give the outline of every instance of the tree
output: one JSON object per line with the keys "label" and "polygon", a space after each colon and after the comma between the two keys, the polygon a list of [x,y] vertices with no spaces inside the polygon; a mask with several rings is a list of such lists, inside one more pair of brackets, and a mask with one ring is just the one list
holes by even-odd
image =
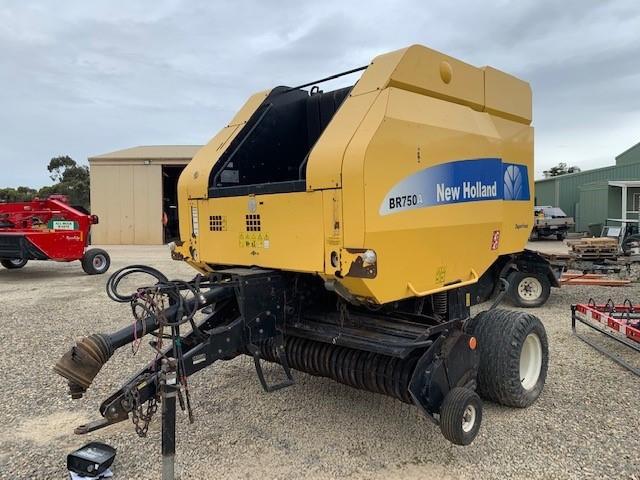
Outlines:
{"label": "tree", "polygon": [[50,173],[50,178],[55,182],[59,183],[63,180],[64,172],[69,168],[78,166],[72,158],[67,155],[52,158],[48,164],[47,168]]}
{"label": "tree", "polygon": [[53,173],[52,177],[56,177],[57,183],[51,186],[46,186],[40,189],[38,193],[40,197],[45,198],[52,194],[62,194],[68,196],[72,205],[81,205],[89,210],[90,196],[90,180],[89,169],[87,166],[77,165],[75,161],[67,156],[52,158],[47,169]]}
{"label": "tree", "polygon": [[575,166],[568,167],[565,162],[560,162],[559,164],[553,167],[548,170],[543,171],[544,178],[547,178],[559,176],[567,174],[580,172],[581,170],[579,167]]}
{"label": "tree", "polygon": [[0,201],[9,202],[18,202],[31,200],[33,198],[37,195],[38,191],[29,187],[21,186],[16,188],[0,188]]}
{"label": "tree", "polygon": [[47,167],[52,180],[57,183],[50,186],[45,186],[38,190],[28,187],[6,188],[0,188],[0,201],[12,202],[27,201],[31,200],[36,197],[44,199],[53,194],[59,194],[68,195],[71,205],[80,205],[88,210],[90,201],[90,181],[89,168],[83,165],[79,165],[70,157],[66,155],[52,158]]}

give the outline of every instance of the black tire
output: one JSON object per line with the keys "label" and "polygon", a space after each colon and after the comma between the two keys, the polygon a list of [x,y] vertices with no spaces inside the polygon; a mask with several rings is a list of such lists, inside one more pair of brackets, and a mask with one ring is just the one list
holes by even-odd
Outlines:
{"label": "black tire", "polygon": [[520,307],[527,308],[539,307],[545,304],[549,297],[551,292],[551,284],[549,279],[546,275],[539,273],[530,273],[515,271],[508,275],[507,280],[509,283],[508,297],[513,304]]}
{"label": "black tire", "polygon": [[454,444],[463,446],[468,445],[473,442],[479,431],[482,419],[482,402],[480,398],[474,391],[467,388],[460,387],[456,387],[449,391],[442,404],[440,410],[440,425],[441,431],[445,438]]}
{"label": "black tire", "polygon": [[558,233],[557,235],[556,233],[556,237],[558,241],[564,241],[565,237],[566,239],[566,234],[562,233]]}
{"label": "black tire", "polygon": [[0,264],[7,269],[18,269],[22,268],[27,264],[28,260],[26,259],[2,259],[4,260],[0,260]]}
{"label": "black tire", "polygon": [[109,269],[110,263],[110,258],[107,252],[101,249],[96,248],[90,249],[85,252],[81,260],[83,270],[89,275],[103,274]]}
{"label": "black tire", "polygon": [[[477,389],[482,398],[508,406],[524,408],[534,403],[542,392],[546,379],[548,367],[548,342],[544,325],[536,316],[524,312],[495,309],[479,313],[470,323],[468,328],[477,339],[480,358],[477,381]],[[521,355],[525,355],[524,379],[521,376]],[[528,355],[529,351],[540,347],[539,357]],[[523,349],[527,341],[527,350]]]}

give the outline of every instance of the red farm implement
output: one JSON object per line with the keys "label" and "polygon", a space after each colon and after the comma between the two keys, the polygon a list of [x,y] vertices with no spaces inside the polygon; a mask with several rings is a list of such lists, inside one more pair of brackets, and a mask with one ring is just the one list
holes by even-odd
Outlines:
{"label": "red farm implement", "polygon": [[24,267],[29,260],[50,260],[64,262],[80,260],[84,271],[89,275],[105,273],[108,269],[111,261],[106,251],[99,249],[87,249],[89,233],[92,224],[98,223],[97,216],[88,214],[70,206],[65,196],[55,195],[43,200],[36,199],[28,202],[0,203],[0,264],[8,269],[16,269]]}
{"label": "red farm implement", "polygon": [[607,349],[576,331],[576,321],[588,326],[597,331],[640,353],[640,305],[633,305],[631,301],[627,299],[620,305],[615,305],[610,298],[606,304],[598,304],[591,298],[587,304],[572,305],[572,331],[579,338],[633,373],[640,376],[640,369],[630,364],[619,355]]}

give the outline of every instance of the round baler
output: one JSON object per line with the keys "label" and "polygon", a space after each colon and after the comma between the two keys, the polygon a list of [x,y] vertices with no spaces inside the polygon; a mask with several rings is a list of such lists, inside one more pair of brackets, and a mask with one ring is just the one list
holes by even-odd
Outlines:
{"label": "round baler", "polygon": [[[529,313],[492,308],[472,318],[469,311],[477,296],[471,293],[479,278],[496,262],[524,249],[533,221],[533,130],[531,126],[531,92],[528,83],[490,67],[478,68],[418,45],[376,57],[363,71],[354,86],[323,93],[315,82],[297,87],[279,87],[253,95],[230,122],[194,157],[178,179],[180,239],[172,245],[172,257],[192,265],[199,273],[192,282],[170,282],[160,273],[138,265],[131,270],[148,272],[155,280],[132,297],[117,292],[118,283],[129,271],[117,271],[109,284],[113,299],[141,306],[136,328],[84,338],[55,367],[69,381],[74,397],[81,396],[114,350],[149,332],[160,330],[171,344],[157,359],[101,404],[102,421],[81,427],[82,433],[131,417],[139,424],[142,403],[156,399],[167,388],[166,371],[176,371],[178,390],[188,398],[187,377],[214,362],[245,354],[253,357],[262,387],[268,391],[293,384],[292,369],[415,404],[454,444],[467,445],[477,436],[482,418],[482,398],[517,408],[531,405],[543,390],[548,364],[548,342],[542,322]],[[269,386],[261,369],[263,360],[282,364],[284,382]],[[166,306],[152,299],[166,297]]]}

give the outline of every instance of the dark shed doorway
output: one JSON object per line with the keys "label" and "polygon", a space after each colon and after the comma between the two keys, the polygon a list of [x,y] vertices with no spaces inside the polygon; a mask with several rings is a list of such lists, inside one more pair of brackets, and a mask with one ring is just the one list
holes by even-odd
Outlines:
{"label": "dark shed doorway", "polygon": [[185,167],[184,165],[175,166],[171,165],[162,165],[163,199],[163,232],[164,244],[179,239],[178,209],[177,204],[177,185],[179,177]]}

